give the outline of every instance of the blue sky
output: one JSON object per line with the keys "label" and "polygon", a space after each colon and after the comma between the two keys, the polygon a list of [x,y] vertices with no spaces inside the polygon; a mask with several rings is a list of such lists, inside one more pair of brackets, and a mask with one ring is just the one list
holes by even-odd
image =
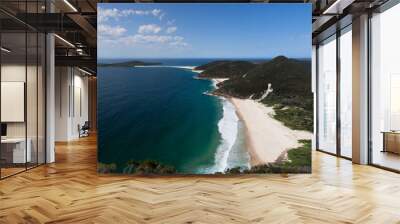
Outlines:
{"label": "blue sky", "polygon": [[311,58],[311,4],[184,4],[160,4],[98,3],[98,58],[269,58],[281,55],[296,58]]}

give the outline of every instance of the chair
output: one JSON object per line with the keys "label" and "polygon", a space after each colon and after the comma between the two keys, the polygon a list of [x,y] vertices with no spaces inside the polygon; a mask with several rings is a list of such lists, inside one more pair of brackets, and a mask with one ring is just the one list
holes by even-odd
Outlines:
{"label": "chair", "polygon": [[78,126],[79,138],[84,137],[85,137],[89,136],[89,132],[90,126],[89,121],[85,121],[84,125],[80,126],[78,123]]}

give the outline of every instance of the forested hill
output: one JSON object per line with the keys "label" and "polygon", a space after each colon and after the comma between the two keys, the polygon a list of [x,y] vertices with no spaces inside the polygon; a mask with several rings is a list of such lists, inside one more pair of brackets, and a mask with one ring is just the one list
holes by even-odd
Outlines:
{"label": "forested hill", "polygon": [[294,59],[290,59],[283,56],[279,56],[267,62],[262,63],[249,70],[244,72],[241,76],[237,76],[224,82],[217,91],[218,92],[241,98],[249,98],[251,95],[254,100],[260,98],[268,88],[269,83],[271,85],[274,95],[285,97],[306,96],[311,95],[311,66],[310,61],[303,61]]}
{"label": "forested hill", "polygon": [[[218,78],[228,78],[230,79],[218,84],[218,89],[214,91],[215,94],[220,95],[257,100],[269,106],[274,106],[277,118],[284,122],[288,126],[295,129],[306,130],[311,131],[313,124],[312,120],[313,104],[313,96],[311,90],[311,60],[306,60],[290,59],[284,56],[278,56],[269,61],[257,64],[243,61],[220,62],[210,63],[204,66],[198,66],[206,69],[200,75],[201,77]],[[227,75],[230,70],[235,72],[231,75]]]}
{"label": "forested hill", "polygon": [[202,70],[203,72],[199,74],[199,77],[206,78],[231,78],[236,76],[240,76],[244,74],[255,67],[256,67],[256,64],[246,61],[216,61],[200,66],[196,67],[195,70]]}

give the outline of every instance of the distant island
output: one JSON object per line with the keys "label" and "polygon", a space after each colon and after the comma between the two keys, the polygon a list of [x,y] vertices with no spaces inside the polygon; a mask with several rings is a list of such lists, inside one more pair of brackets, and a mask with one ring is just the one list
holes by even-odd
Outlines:
{"label": "distant island", "polygon": [[128,67],[143,66],[147,66],[162,65],[162,63],[156,62],[146,62],[134,60],[135,61],[130,61],[114,63],[99,63],[98,66],[101,67]]}

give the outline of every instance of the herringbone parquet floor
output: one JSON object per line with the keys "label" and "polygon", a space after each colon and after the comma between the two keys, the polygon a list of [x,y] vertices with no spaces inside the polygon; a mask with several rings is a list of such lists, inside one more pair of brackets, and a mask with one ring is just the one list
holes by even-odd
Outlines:
{"label": "herringbone parquet floor", "polygon": [[368,166],[351,165],[351,162],[318,152],[313,152],[313,175],[282,175],[227,177],[176,177],[152,178],[117,176],[98,176],[96,172],[96,139],[91,137],[80,141],[57,145],[57,163],[40,167],[10,178],[0,181],[0,223],[159,223],[312,223],[368,223],[375,224],[400,223],[400,175]]}

